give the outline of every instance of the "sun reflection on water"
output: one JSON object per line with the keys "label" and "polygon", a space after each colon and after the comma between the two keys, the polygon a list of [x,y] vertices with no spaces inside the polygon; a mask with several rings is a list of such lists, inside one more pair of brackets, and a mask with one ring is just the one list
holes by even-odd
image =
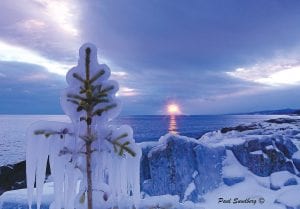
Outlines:
{"label": "sun reflection on water", "polygon": [[168,132],[174,134],[178,134],[177,127],[176,116],[174,115],[170,115],[169,127],[168,131],[170,131]]}

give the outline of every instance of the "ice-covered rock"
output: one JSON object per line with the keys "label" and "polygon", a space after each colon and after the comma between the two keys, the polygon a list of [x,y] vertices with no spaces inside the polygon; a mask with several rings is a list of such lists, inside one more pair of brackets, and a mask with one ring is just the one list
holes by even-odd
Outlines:
{"label": "ice-covered rock", "polygon": [[[260,140],[256,139],[248,139],[243,143],[238,145],[234,145],[229,147],[233,152],[241,164],[249,168],[254,174],[261,176],[268,176],[272,173],[278,171],[287,170],[294,173],[294,168],[289,159],[285,154],[290,152],[282,152],[286,144],[293,144],[289,147],[293,147],[291,152],[297,149],[290,139],[286,139],[280,142],[275,140],[271,138],[270,138]],[[280,147],[281,149],[277,148]]]}
{"label": "ice-covered rock", "polygon": [[[147,179],[142,183],[143,192],[151,196],[156,195],[170,194],[173,195],[179,195],[180,200],[186,199],[191,200],[196,202],[200,200],[201,195],[219,186],[222,181],[221,173],[222,169],[222,161],[225,155],[225,148],[212,148],[204,145],[195,139],[168,134],[160,139],[158,144],[151,149],[148,153],[147,160],[143,160],[141,165],[144,169],[149,171],[147,178],[141,176],[141,179]],[[144,149],[142,150],[146,152],[148,150]]]}
{"label": "ice-covered rock", "polygon": [[[232,150],[239,162],[244,166],[248,167],[248,169],[258,176],[269,176],[271,173],[279,171],[288,171],[292,173],[298,173],[296,166],[291,160],[292,156],[298,151],[297,144],[296,146],[297,141],[296,137],[300,130],[300,120],[298,119],[289,118],[285,119],[279,118],[257,123],[253,123],[248,125],[241,125],[236,127],[223,129],[220,131],[205,134],[200,140],[215,146],[225,145],[227,149]],[[295,156],[292,161],[298,162]]]}
{"label": "ice-covered rock", "polygon": [[291,140],[290,139],[286,137],[282,137],[278,136],[275,140],[275,144],[278,149],[286,156],[284,157],[290,158],[292,157],[294,153],[298,151],[298,150],[295,144],[291,142]]}
{"label": "ice-covered rock", "polygon": [[239,183],[245,180],[245,177],[225,177],[224,176],[223,181],[227,186],[231,186],[235,184]]}
{"label": "ice-covered rock", "polygon": [[198,174],[195,179],[195,182],[197,190],[194,192],[198,192],[193,196],[204,194],[218,187],[222,182],[222,165],[226,155],[225,148],[221,146],[219,147],[215,147],[207,146],[207,145],[203,143],[199,143],[194,149],[194,150],[196,154],[196,169],[198,173]]}
{"label": "ice-covered rock", "polygon": [[[238,128],[227,128],[227,130],[210,132],[206,134],[198,140],[176,135],[167,135],[161,138],[158,143],[145,143],[142,145],[143,155],[141,163],[141,182],[141,187],[144,192],[149,195],[159,195],[166,194],[179,195],[181,201],[186,199],[194,201],[201,201],[203,196],[224,184],[228,186],[232,186],[242,183],[246,180],[246,176],[245,169],[251,172],[254,176],[267,177],[276,172],[290,173],[292,177],[285,180],[281,187],[296,184],[298,171],[296,164],[299,158],[295,138],[300,132],[300,119],[276,119],[268,121],[238,126]],[[275,187],[276,181],[273,176],[273,183],[267,182],[262,183],[266,188]]]}
{"label": "ice-covered rock", "polygon": [[155,146],[157,145],[157,142],[153,141],[151,142],[143,142],[139,144],[142,150],[142,154],[140,164],[141,164],[140,169],[140,174],[141,190],[143,190],[143,186],[144,186],[143,182],[146,180],[151,179],[150,170],[148,155],[149,151]]}
{"label": "ice-covered rock", "polygon": [[160,139],[160,143],[156,146],[152,148],[148,154],[149,168],[150,174],[150,178],[145,181],[143,185],[144,192],[152,196],[162,195],[164,194],[179,195],[182,200],[184,196],[184,192],[188,186],[193,180],[192,176],[196,169],[196,155],[193,150],[197,144],[197,140],[193,139],[184,138],[184,139],[169,135],[168,135]]}
{"label": "ice-covered rock", "polygon": [[300,170],[300,151],[298,151],[294,153],[292,157],[292,160],[295,166],[298,170],[299,172]]}

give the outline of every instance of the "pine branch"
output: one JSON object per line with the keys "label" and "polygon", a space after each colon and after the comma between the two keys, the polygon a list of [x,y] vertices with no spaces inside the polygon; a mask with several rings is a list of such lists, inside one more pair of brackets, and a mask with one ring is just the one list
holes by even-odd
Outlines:
{"label": "pine branch", "polygon": [[60,138],[63,139],[64,135],[68,134],[69,135],[73,135],[73,133],[69,133],[69,130],[66,128],[61,131],[44,130],[38,130],[34,131],[34,134],[37,135],[43,135],[47,138],[51,136],[52,135],[60,135]]}
{"label": "pine branch", "polygon": [[100,92],[103,93],[107,93],[109,91],[114,89],[114,86],[110,86],[105,88]]}
{"label": "pine branch", "polygon": [[121,156],[123,156],[125,150],[127,152],[132,156],[135,157],[136,155],[136,153],[130,148],[127,146],[131,143],[128,141],[126,141],[126,142],[122,144],[116,141],[113,141],[113,145],[114,144],[120,148],[118,155],[119,154]]}
{"label": "pine branch", "polygon": [[85,81],[81,76],[76,73],[73,73],[73,77],[82,82],[83,84]]}
{"label": "pine branch", "polygon": [[102,76],[103,74],[104,76],[105,71],[103,70],[101,70],[93,76],[90,80],[90,83],[92,83]]}
{"label": "pine branch", "polygon": [[84,108],[83,106],[79,105],[76,110],[78,112],[82,111]]}
{"label": "pine branch", "polygon": [[100,98],[107,97],[108,95],[109,94],[105,93],[100,92],[96,94],[95,97]]}
{"label": "pine branch", "polygon": [[98,104],[102,103],[106,103],[110,102],[109,99],[93,99],[92,104],[93,107],[97,105]]}
{"label": "pine branch", "polygon": [[67,101],[77,105],[79,105],[79,102],[75,100],[71,99],[67,99]]}
{"label": "pine branch", "polygon": [[80,138],[86,142],[87,143],[91,143],[97,139],[97,137],[93,135],[89,136],[85,135],[83,136],[79,136],[79,138]]}
{"label": "pine branch", "polygon": [[118,105],[114,104],[110,104],[112,105],[109,105],[101,109],[99,109],[93,112],[92,116],[99,115],[97,116],[101,116],[103,112],[105,112],[111,109],[116,107]]}
{"label": "pine branch", "polygon": [[122,134],[113,140],[113,141],[117,141],[128,136],[128,133],[124,133]]}
{"label": "pine branch", "polygon": [[73,152],[69,149],[67,147],[63,147],[62,151],[61,149],[58,155],[60,156],[68,154],[73,154]]}
{"label": "pine branch", "polygon": [[80,86],[80,92],[78,93],[82,94],[86,92],[86,89]]}
{"label": "pine branch", "polygon": [[91,90],[92,88],[92,91],[98,90],[98,92],[100,92],[102,87],[102,85],[100,84],[96,85],[92,85]]}
{"label": "pine branch", "polygon": [[73,94],[67,94],[67,97],[74,99],[82,100],[86,100],[87,99],[79,95]]}
{"label": "pine branch", "polygon": [[117,104],[113,104],[109,105],[104,108],[103,109],[104,112],[116,107],[117,107]]}
{"label": "pine branch", "polygon": [[[124,154],[124,150],[125,151],[131,155],[131,156],[135,157],[136,155],[136,153],[128,146],[130,143],[129,141],[123,142],[125,143],[120,143],[119,140],[128,136],[128,135],[129,134],[125,133],[112,140],[106,140],[109,142],[113,145],[114,149],[114,151],[120,155],[121,156],[125,155]],[[119,147],[119,152],[117,148],[117,147]]]}

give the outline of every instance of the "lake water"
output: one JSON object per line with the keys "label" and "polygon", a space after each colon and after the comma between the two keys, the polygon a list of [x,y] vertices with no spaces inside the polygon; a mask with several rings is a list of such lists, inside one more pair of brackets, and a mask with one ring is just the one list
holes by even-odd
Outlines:
{"label": "lake water", "polygon": [[[226,127],[234,126],[245,123],[266,120],[272,118],[282,117],[284,116],[266,115],[219,115],[215,116],[126,116],[118,118],[114,122],[116,125],[127,124],[132,126],[134,133],[134,137],[137,142],[156,140],[161,136],[169,132],[176,133],[187,136],[197,138],[201,137],[204,133]],[[15,163],[25,159],[25,148],[26,144],[25,140],[26,130],[31,123],[41,120],[60,121],[68,121],[68,117],[61,115],[0,115],[0,166],[6,164]]]}

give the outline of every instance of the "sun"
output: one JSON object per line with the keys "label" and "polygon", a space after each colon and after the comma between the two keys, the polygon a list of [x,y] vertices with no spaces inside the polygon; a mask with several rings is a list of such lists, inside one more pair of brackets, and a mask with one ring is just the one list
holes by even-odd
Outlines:
{"label": "sun", "polygon": [[168,104],[167,109],[167,110],[170,115],[174,115],[181,114],[181,112],[179,106],[177,104],[171,103],[173,104]]}

